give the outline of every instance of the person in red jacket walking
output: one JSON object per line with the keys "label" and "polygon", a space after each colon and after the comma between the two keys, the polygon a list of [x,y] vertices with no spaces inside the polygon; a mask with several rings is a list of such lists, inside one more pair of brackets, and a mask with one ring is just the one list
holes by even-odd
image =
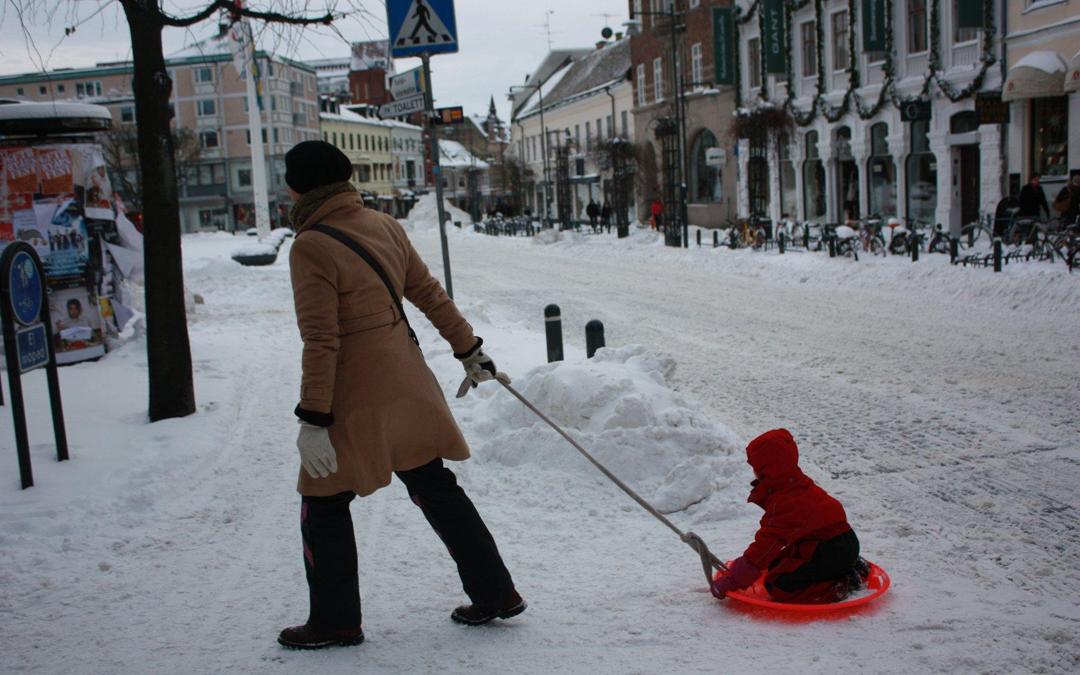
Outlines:
{"label": "person in red jacket walking", "polygon": [[859,555],[859,540],[848,523],[843,506],[802,472],[798,465],[798,450],[794,438],[786,429],[776,429],[760,435],[747,445],[747,460],[756,475],[748,501],[757,504],[765,511],[754,539],[744,553],[732,563],[728,573],[714,580],[711,591],[718,598],[724,598],[728,592],[751,586],[765,570],[765,588],[774,600],[809,604],[836,602],[861,586],[867,572],[867,565]]}

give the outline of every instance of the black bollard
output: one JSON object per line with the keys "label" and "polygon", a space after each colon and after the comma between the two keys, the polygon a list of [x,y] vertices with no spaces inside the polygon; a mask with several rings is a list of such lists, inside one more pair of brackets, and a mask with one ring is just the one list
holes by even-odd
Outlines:
{"label": "black bollard", "polygon": [[554,304],[550,304],[544,309],[548,363],[564,360],[562,330],[561,311],[558,305]]}
{"label": "black bollard", "polygon": [[605,347],[604,327],[601,321],[597,320],[591,320],[586,325],[586,336],[587,358],[592,358],[595,354],[597,350]]}
{"label": "black bollard", "polygon": [[699,228],[696,233],[696,242],[698,247],[700,248],[702,242],[701,231]]}
{"label": "black bollard", "polygon": [[785,245],[786,235],[782,230],[778,235],[778,251],[782,256],[785,252]]}
{"label": "black bollard", "polygon": [[959,238],[953,237],[950,240],[950,261],[952,264],[956,264],[958,258],[959,252]]}
{"label": "black bollard", "polygon": [[835,237],[830,236],[828,240],[828,247],[829,257],[832,258],[836,257],[836,244]]}
{"label": "black bollard", "polygon": [[919,258],[920,241],[920,237],[914,232],[912,235],[911,258],[912,262],[917,262]]}
{"label": "black bollard", "polygon": [[995,272],[1002,272],[1002,241],[1000,237],[995,237],[993,244],[993,267]]}
{"label": "black bollard", "polygon": [[809,223],[804,223],[803,230],[803,248],[808,251],[810,247],[809,238]]}
{"label": "black bollard", "polygon": [[713,248],[715,248],[719,247],[719,231],[714,229],[713,232]]}

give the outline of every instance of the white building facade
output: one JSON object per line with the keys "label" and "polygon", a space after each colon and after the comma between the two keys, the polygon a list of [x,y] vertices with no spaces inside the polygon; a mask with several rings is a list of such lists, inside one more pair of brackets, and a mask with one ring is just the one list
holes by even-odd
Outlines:
{"label": "white building facade", "polygon": [[[524,204],[534,215],[555,217],[560,211],[558,180],[560,152],[566,154],[569,190],[563,193],[569,198],[568,211],[572,220],[585,220],[587,207],[591,200],[600,206],[606,201],[612,203],[612,178],[609,170],[601,165],[601,145],[616,138],[634,142],[633,90],[630,78],[630,46],[628,37],[613,42],[603,43],[592,50],[569,50],[552,52],[530,80],[542,84],[542,99],[536,87],[524,88],[521,94],[511,97],[513,108],[509,154],[521,160],[532,177],[531,188],[526,191]],[[633,198],[628,206],[633,209]]]}
{"label": "white building facade", "polygon": [[1038,173],[1048,202],[1052,204],[1070,176],[1080,172],[1080,0],[1019,0],[1009,3],[1008,32],[1005,39],[1008,74],[1002,96],[1009,106],[1008,147],[1009,188],[1027,182],[1032,174]]}
{"label": "white building facade", "polygon": [[[739,216],[779,219],[785,216],[812,222],[835,223],[874,216],[907,218],[927,225],[939,223],[956,234],[962,226],[993,212],[1004,191],[1004,123],[983,123],[976,111],[977,94],[993,97],[1001,92],[1002,3],[979,4],[983,29],[960,27],[960,3],[969,0],[883,0],[878,6],[883,11],[885,32],[878,51],[864,51],[864,31],[875,29],[863,20],[864,3],[851,0],[820,0],[786,8],[786,72],[769,75],[762,33],[764,4],[739,2],[738,47],[742,127],[739,142]],[[768,132],[752,133],[757,119],[774,121]],[[786,112],[786,128],[777,115]]]}

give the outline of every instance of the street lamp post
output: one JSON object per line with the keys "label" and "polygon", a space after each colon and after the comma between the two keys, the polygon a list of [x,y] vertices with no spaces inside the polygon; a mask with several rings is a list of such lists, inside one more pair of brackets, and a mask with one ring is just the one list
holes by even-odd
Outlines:
{"label": "street lamp post", "polygon": [[544,119],[544,107],[542,89],[542,83],[535,85],[514,85],[510,87],[511,93],[515,89],[534,89],[539,95],[539,112],[541,132],[541,151],[543,167],[543,213],[545,225],[550,221],[550,171],[547,148],[548,144],[547,132]]}

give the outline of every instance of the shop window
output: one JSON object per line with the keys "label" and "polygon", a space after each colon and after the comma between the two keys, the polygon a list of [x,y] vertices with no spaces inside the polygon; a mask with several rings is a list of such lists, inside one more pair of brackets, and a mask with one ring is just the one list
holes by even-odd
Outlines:
{"label": "shop window", "polygon": [[694,142],[691,149],[690,201],[696,203],[720,203],[722,196],[722,186],[720,168],[708,165],[706,161],[707,157],[707,151],[718,146],[717,140],[714,134],[706,129],[699,133]]}
{"label": "shop window", "polygon": [[767,135],[762,131],[751,136],[748,160],[748,184],[750,216],[766,217],[768,213],[769,201],[769,167],[767,145]]}
{"label": "shop window", "polygon": [[795,170],[791,155],[790,138],[787,134],[780,134],[777,140],[777,152],[779,160],[781,199],[781,213],[790,216],[796,213],[797,206]]}
{"label": "shop window", "polygon": [[820,158],[818,145],[819,137],[816,131],[806,133],[805,139],[806,159],[803,163],[804,199],[804,210],[803,219],[809,221],[820,220],[826,218],[826,191],[825,184],[826,178],[824,165]]}
{"label": "shop window", "polygon": [[1068,152],[1068,96],[1052,98],[1037,98],[1031,100],[1032,138],[1032,168],[1044,177],[1065,178],[1068,174],[1067,156]]}
{"label": "shop window", "polygon": [[888,132],[888,125],[883,122],[873,125],[870,130],[871,138],[871,155],[868,162],[869,200],[869,210],[871,214],[886,217],[896,216],[896,173],[895,164],[889,150],[887,138]]}
{"label": "shop window", "polygon": [[916,121],[911,124],[911,151],[907,158],[905,167],[907,192],[907,216],[925,225],[934,222],[935,212],[937,204],[937,183],[936,158],[930,151],[928,135],[929,121]]}

